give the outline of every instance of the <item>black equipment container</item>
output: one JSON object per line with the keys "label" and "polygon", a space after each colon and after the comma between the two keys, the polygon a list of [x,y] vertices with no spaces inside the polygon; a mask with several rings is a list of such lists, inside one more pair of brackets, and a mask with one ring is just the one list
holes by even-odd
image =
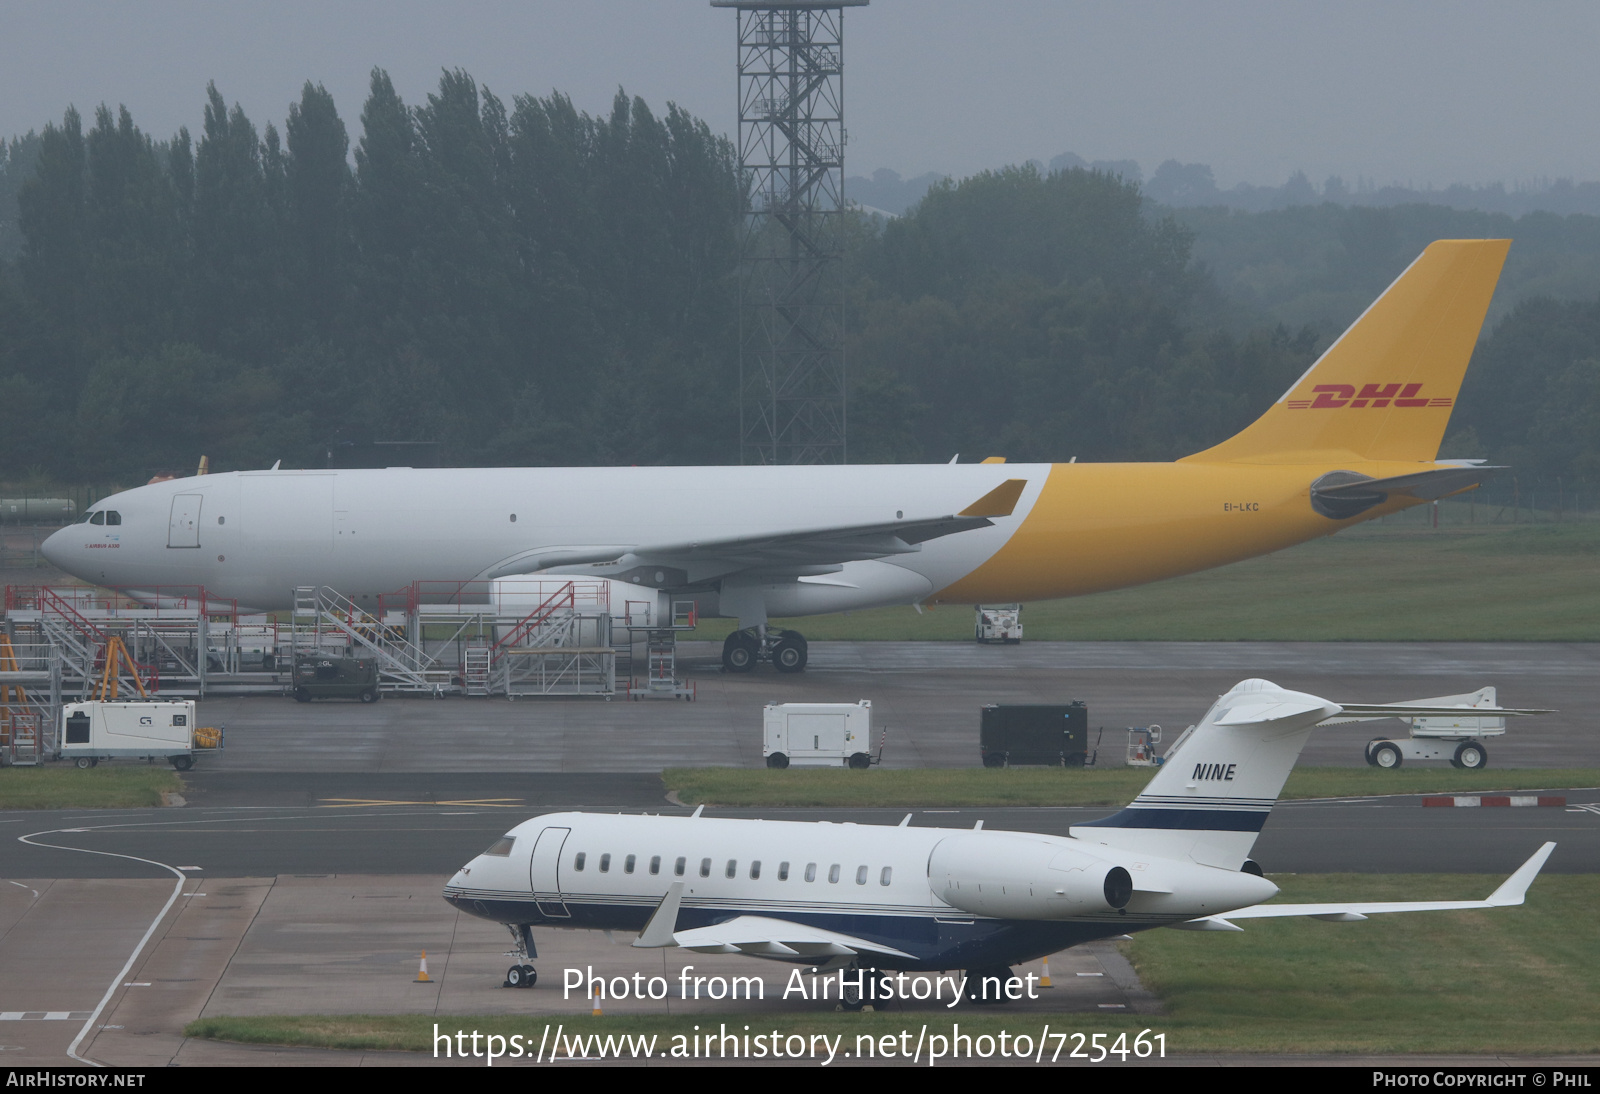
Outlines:
{"label": "black equipment container", "polygon": [[1080,700],[1064,705],[987,705],[981,709],[980,748],[984,767],[1018,765],[1082,766],[1089,762],[1086,707]]}
{"label": "black equipment container", "polygon": [[297,701],[306,702],[316,698],[356,698],[368,704],[379,699],[377,662],[375,658],[356,658],[317,654],[297,656],[295,663],[292,694]]}

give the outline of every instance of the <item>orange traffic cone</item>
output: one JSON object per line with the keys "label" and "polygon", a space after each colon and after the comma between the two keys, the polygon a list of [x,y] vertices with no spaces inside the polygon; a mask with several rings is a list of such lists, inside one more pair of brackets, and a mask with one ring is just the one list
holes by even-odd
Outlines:
{"label": "orange traffic cone", "polygon": [[593,993],[592,1016],[597,1018],[603,1016],[600,992],[598,985],[594,989]]}
{"label": "orange traffic cone", "polygon": [[1039,984],[1040,988],[1052,988],[1053,984],[1050,976],[1048,960],[1048,955],[1043,960],[1043,966],[1042,975]]}
{"label": "orange traffic cone", "polygon": [[416,983],[433,983],[427,971],[426,951],[422,950],[418,975],[414,981]]}

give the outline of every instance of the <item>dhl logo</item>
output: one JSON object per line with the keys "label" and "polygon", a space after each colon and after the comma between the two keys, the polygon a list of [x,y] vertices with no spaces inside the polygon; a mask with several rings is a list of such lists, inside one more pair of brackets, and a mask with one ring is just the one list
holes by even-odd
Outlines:
{"label": "dhl logo", "polygon": [[1291,399],[1286,402],[1289,409],[1375,408],[1393,406],[1403,408],[1428,407],[1451,407],[1454,399],[1447,397],[1427,397],[1419,395],[1423,384],[1418,382],[1402,385],[1398,383],[1388,384],[1366,383],[1358,392],[1354,384],[1320,384],[1312,388],[1315,399]]}

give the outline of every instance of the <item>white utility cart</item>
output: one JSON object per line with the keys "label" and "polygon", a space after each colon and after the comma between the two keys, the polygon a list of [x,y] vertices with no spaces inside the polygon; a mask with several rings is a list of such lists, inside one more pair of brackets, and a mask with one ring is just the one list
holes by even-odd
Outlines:
{"label": "white utility cart", "polygon": [[870,754],[871,700],[861,700],[856,703],[770,703],[764,709],[764,754],[767,767],[780,769],[792,766],[819,766],[864,769],[881,759],[881,746],[878,759]]}
{"label": "white utility cart", "polygon": [[1459,716],[1428,715],[1407,719],[1411,732],[1407,738],[1375,738],[1366,746],[1366,760],[1372,766],[1389,769],[1398,768],[1406,761],[1431,760],[1446,760],[1458,768],[1471,770],[1486,767],[1488,757],[1487,750],[1479,738],[1503,736],[1507,730],[1504,716],[1493,717],[1471,716],[1470,708],[1497,707],[1496,689],[1490,686],[1471,693],[1412,701],[1395,706],[1462,707],[1464,712]]}
{"label": "white utility cart", "polygon": [[66,704],[63,709],[59,757],[73,761],[79,769],[95,766],[101,759],[134,758],[169,761],[178,771],[189,771],[199,750],[222,747],[222,733],[216,729],[196,729],[196,703],[191,700],[177,701],[95,701]]}
{"label": "white utility cart", "polygon": [[980,643],[992,643],[1017,644],[1022,641],[1023,629],[1021,620],[1022,604],[975,605],[975,640]]}

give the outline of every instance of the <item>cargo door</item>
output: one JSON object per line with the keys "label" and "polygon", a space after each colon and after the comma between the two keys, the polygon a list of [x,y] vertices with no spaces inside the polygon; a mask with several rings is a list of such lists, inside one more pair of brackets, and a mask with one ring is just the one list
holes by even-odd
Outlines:
{"label": "cargo door", "polygon": [[569,918],[570,914],[562,897],[559,874],[562,848],[570,833],[570,828],[547,827],[541,831],[533,850],[530,863],[530,882],[538,910],[547,918]]}
{"label": "cargo door", "polygon": [[202,499],[201,494],[180,494],[173,497],[169,521],[169,548],[196,548],[200,546],[198,531]]}

